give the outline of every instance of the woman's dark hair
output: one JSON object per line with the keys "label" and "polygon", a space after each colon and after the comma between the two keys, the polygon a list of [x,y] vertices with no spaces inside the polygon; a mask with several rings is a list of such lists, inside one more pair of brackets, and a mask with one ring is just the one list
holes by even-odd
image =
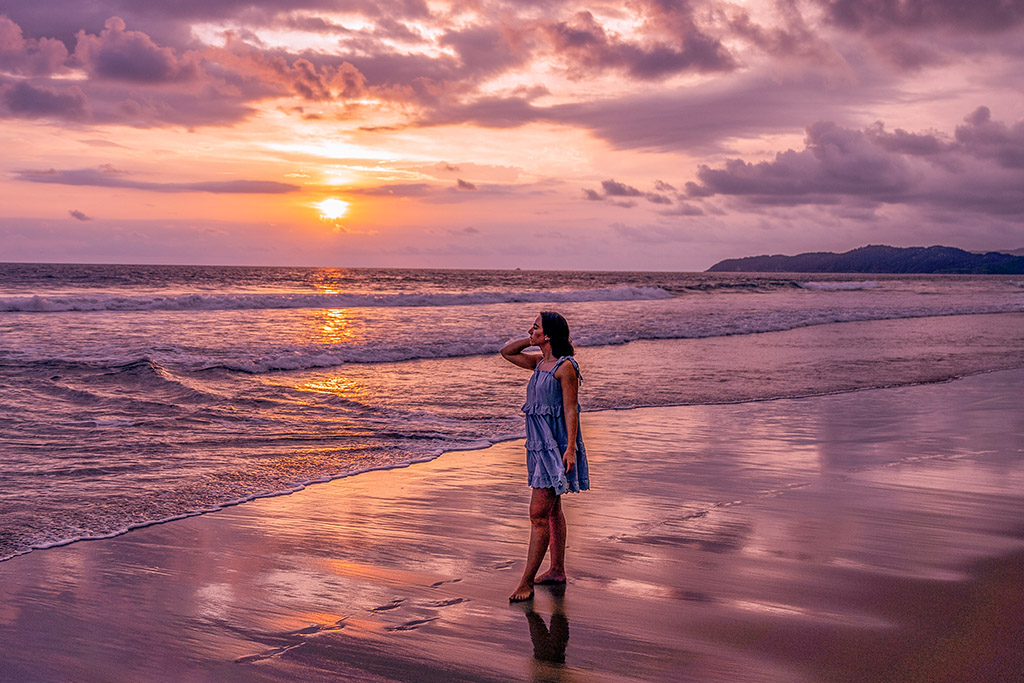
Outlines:
{"label": "woman's dark hair", "polygon": [[549,338],[553,355],[557,357],[574,356],[574,349],[569,339],[570,334],[567,321],[558,312],[544,311],[540,313],[543,333]]}

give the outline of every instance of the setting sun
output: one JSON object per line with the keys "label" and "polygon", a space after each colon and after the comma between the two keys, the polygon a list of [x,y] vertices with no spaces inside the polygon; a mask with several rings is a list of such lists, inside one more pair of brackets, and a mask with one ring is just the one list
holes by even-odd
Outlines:
{"label": "setting sun", "polygon": [[334,198],[330,198],[314,204],[320,210],[322,219],[333,220],[340,218],[346,214],[349,205],[347,202]]}

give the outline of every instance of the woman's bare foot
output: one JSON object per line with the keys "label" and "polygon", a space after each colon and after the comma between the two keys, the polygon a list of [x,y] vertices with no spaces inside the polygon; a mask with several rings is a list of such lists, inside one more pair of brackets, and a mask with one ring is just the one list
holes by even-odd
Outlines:
{"label": "woman's bare foot", "polygon": [[523,602],[532,599],[534,596],[533,584],[521,583],[509,598],[509,603]]}
{"label": "woman's bare foot", "polygon": [[535,585],[541,585],[562,584],[566,583],[566,575],[562,572],[556,572],[553,570],[549,570],[535,579]]}

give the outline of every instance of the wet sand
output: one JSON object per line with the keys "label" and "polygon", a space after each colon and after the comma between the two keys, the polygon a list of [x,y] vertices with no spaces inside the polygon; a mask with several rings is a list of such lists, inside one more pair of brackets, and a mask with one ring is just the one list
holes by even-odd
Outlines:
{"label": "wet sand", "polygon": [[521,570],[528,532],[522,441],[454,454],[403,469],[367,473],[210,514],[138,530],[119,537],[30,553],[0,564],[0,680],[282,681],[286,680],[603,681],[1015,681],[1024,671],[1024,393],[1024,370],[1010,370],[939,384],[767,402],[590,413],[582,416],[595,489],[566,497],[571,581],[563,591],[541,586],[531,604],[507,604]]}

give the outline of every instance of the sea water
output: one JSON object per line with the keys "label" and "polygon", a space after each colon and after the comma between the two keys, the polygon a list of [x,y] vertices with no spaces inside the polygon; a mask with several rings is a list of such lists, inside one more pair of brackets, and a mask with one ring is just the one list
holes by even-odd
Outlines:
{"label": "sea water", "polygon": [[475,448],[524,435],[520,407],[529,374],[501,360],[496,351],[510,338],[522,338],[540,310],[558,310],[569,319],[584,379],[580,397],[584,411],[650,406],[765,400],[944,380],[995,369],[1024,367],[1024,278],[1017,276],[804,275],[0,264],[0,559],[75,540],[113,535],[134,527],[199,513],[258,497],[293,492],[313,482],[430,459],[450,450]]}

